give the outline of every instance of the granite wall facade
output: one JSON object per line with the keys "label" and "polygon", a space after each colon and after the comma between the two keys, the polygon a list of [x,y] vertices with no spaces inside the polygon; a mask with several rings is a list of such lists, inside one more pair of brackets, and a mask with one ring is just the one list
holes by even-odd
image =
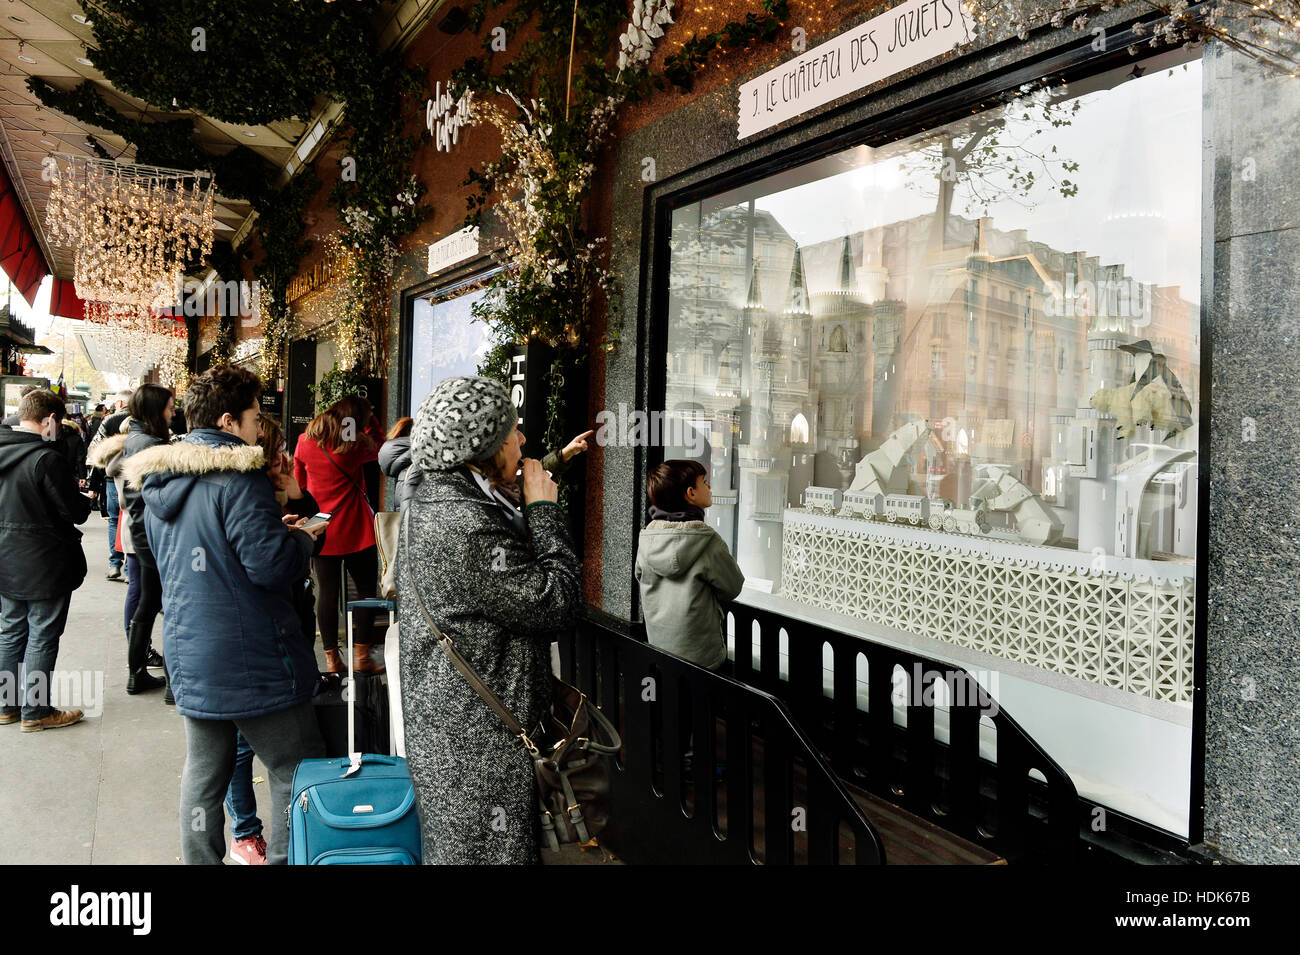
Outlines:
{"label": "granite wall facade", "polygon": [[1300,85],[1288,78],[1267,77],[1240,56],[1208,49],[1205,56],[1206,172],[1211,193],[1203,242],[1210,308],[1208,350],[1211,359],[1208,554],[1207,634],[1204,658],[1205,716],[1205,838],[1227,857],[1255,863],[1300,863],[1300,709],[1297,704],[1300,670],[1296,622],[1300,617],[1300,517],[1297,513],[1297,462],[1300,452],[1300,282],[1300,198],[1294,173],[1300,163]]}

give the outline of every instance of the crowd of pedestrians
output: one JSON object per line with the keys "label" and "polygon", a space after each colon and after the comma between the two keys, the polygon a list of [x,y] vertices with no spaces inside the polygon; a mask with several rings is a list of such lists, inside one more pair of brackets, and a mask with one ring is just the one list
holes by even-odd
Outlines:
{"label": "crowd of pedestrians", "polygon": [[[184,721],[187,751],[180,787],[182,860],[218,864],[225,856],[224,820],[230,816],[234,862],[283,864],[287,856],[287,828],[259,820],[251,777],[254,754],[268,770],[273,820],[284,819],[295,767],[325,750],[311,698],[321,683],[313,641],[319,632],[326,673],[346,670],[339,648],[341,594],[349,579],[360,597],[375,596],[379,570],[374,527],[381,471],[393,480],[403,524],[397,562],[400,689],[405,749],[418,803],[426,863],[529,863],[539,861],[533,769],[499,720],[439,649],[427,621],[401,594],[415,590],[463,655],[525,725],[534,725],[550,702],[551,643],[572,621],[579,602],[579,565],[556,483],[587,446],[590,430],[541,460],[529,458],[508,391],[490,378],[458,377],[439,382],[411,418],[400,419],[386,435],[367,400],[348,395],[313,419],[290,453],[278,421],[260,412],[261,381],[249,371],[227,364],[194,378],[183,400],[161,385],[145,384],[66,428],[64,402],[48,390],[32,390],[0,435],[0,673],[26,673],[21,700],[5,700],[0,720],[33,731],[72,725],[83,718],[77,710],[58,711],[38,690],[53,669],[71,597],[88,572],[78,527],[101,501],[108,519],[108,578],[128,580],[123,619],[128,658],[127,693],[162,689]],[[668,461],[650,474],[650,519],[635,566],[651,642],[708,668],[720,668],[727,657],[719,600],[735,596],[744,580],[722,541],[702,519],[711,500],[706,469],[696,462]],[[384,635],[359,611],[353,670],[364,675],[385,672],[370,646]],[[151,638],[162,614],[161,655]]]}

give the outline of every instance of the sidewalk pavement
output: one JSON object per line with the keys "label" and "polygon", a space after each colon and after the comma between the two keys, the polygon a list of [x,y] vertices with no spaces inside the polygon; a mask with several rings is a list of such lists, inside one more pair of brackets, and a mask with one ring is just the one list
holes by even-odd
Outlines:
{"label": "sidewalk pavement", "polygon": [[[107,581],[107,522],[94,513],[82,528],[89,572],[83,585],[74,594],[56,665],[61,675],[80,674],[82,723],[62,729],[23,734],[18,723],[0,727],[0,864],[180,864],[179,787],[186,749],[183,718],[163,702],[162,689],[128,697],[125,691],[127,669],[123,609],[127,588],[123,583]],[[270,797],[265,768],[256,760],[253,771],[259,814],[265,826],[270,824]],[[55,705],[65,709],[77,702],[68,698],[73,686],[66,684],[55,694]],[[155,645],[161,653],[162,618],[154,628]]]}

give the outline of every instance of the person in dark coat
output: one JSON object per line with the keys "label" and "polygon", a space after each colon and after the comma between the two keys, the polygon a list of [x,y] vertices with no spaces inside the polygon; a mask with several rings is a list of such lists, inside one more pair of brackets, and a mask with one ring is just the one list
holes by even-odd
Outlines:
{"label": "person in dark coat", "polygon": [[[145,504],[139,489],[124,481],[121,491],[123,518],[134,566],[131,571],[132,581],[140,575],[139,599],[131,618],[128,634],[128,668],[127,694],[133,694],[163,687],[166,681],[150,676],[147,670],[155,620],[162,609],[162,587],[157,564],[149,545],[145,523]],[[128,433],[122,449],[121,465],[124,469],[133,456],[150,448],[165,444],[170,437],[170,425],[174,408],[174,396],[170,389],[156,384],[145,384],[136,389],[130,400]]]}
{"label": "person in dark coat", "polygon": [[398,560],[401,701],[404,713],[406,756],[418,799],[426,864],[534,864],[539,862],[539,810],[533,769],[526,752],[441,651],[413,593],[418,591],[438,628],[447,634],[483,679],[526,726],[536,725],[551,699],[550,646],[554,632],[570,625],[579,600],[579,566],[554,483],[535,459],[523,460],[523,507],[519,503],[513,484],[525,438],[516,428],[516,412],[503,385],[484,377],[455,377],[442,382],[420,403],[411,438],[412,466],[424,472],[408,503]]}
{"label": "person in dark coat", "polygon": [[[105,577],[110,580],[123,580],[124,553],[117,549],[119,515],[121,507],[114,482],[107,479],[104,483],[105,495],[105,512],[108,519],[109,569]],[[99,444],[105,440],[119,434],[129,415],[127,408],[132,392],[129,388],[118,393],[114,412],[103,419],[88,447],[88,456],[95,456]]]}
{"label": "person in dark coat", "polygon": [[[84,581],[87,567],[77,526],[86,520],[92,507],[92,496],[80,494],[70,464],[55,442],[66,409],[63,400],[48,390],[33,390],[20,400],[17,427],[0,429],[0,691],[0,725],[21,720],[24,733],[77,724],[85,715],[79,710],[60,711],[50,705],[51,677],[69,610],[71,595]],[[19,684],[20,672],[25,672],[25,684]]]}
{"label": "person in dark coat", "polygon": [[[324,748],[310,701],[318,673],[310,642],[301,632],[293,590],[307,573],[317,532],[287,527],[264,469],[264,452],[257,445],[261,382],[250,372],[228,364],[209,370],[192,382],[185,403],[192,429],[183,441],[142,450],[126,461],[127,484],[142,488],[148,545],[157,562],[162,584],[164,622],[163,647],[178,711],[186,718],[187,757],[181,783],[182,857],[186,863],[220,864],[225,854],[221,807],[235,764],[237,730],[268,767],[274,820],[284,819],[294,770],[301,759],[323,756]],[[287,860],[287,829],[281,824],[273,826],[266,856],[271,865]]]}

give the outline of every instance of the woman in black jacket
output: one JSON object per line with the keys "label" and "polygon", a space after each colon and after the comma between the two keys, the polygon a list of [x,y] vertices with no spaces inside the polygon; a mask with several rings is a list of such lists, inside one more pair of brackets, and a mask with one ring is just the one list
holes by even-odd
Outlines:
{"label": "woman in black jacket", "polygon": [[[162,609],[162,586],[156,561],[150,548],[145,529],[145,506],[140,490],[126,484],[122,508],[128,515],[128,532],[141,575],[140,599],[129,627],[127,693],[132,694],[163,687],[166,681],[150,675],[146,668],[154,622]],[[129,431],[122,452],[123,461],[149,447],[168,443],[175,399],[171,390],[156,384],[144,384],[133,393],[128,408],[130,415]]]}

